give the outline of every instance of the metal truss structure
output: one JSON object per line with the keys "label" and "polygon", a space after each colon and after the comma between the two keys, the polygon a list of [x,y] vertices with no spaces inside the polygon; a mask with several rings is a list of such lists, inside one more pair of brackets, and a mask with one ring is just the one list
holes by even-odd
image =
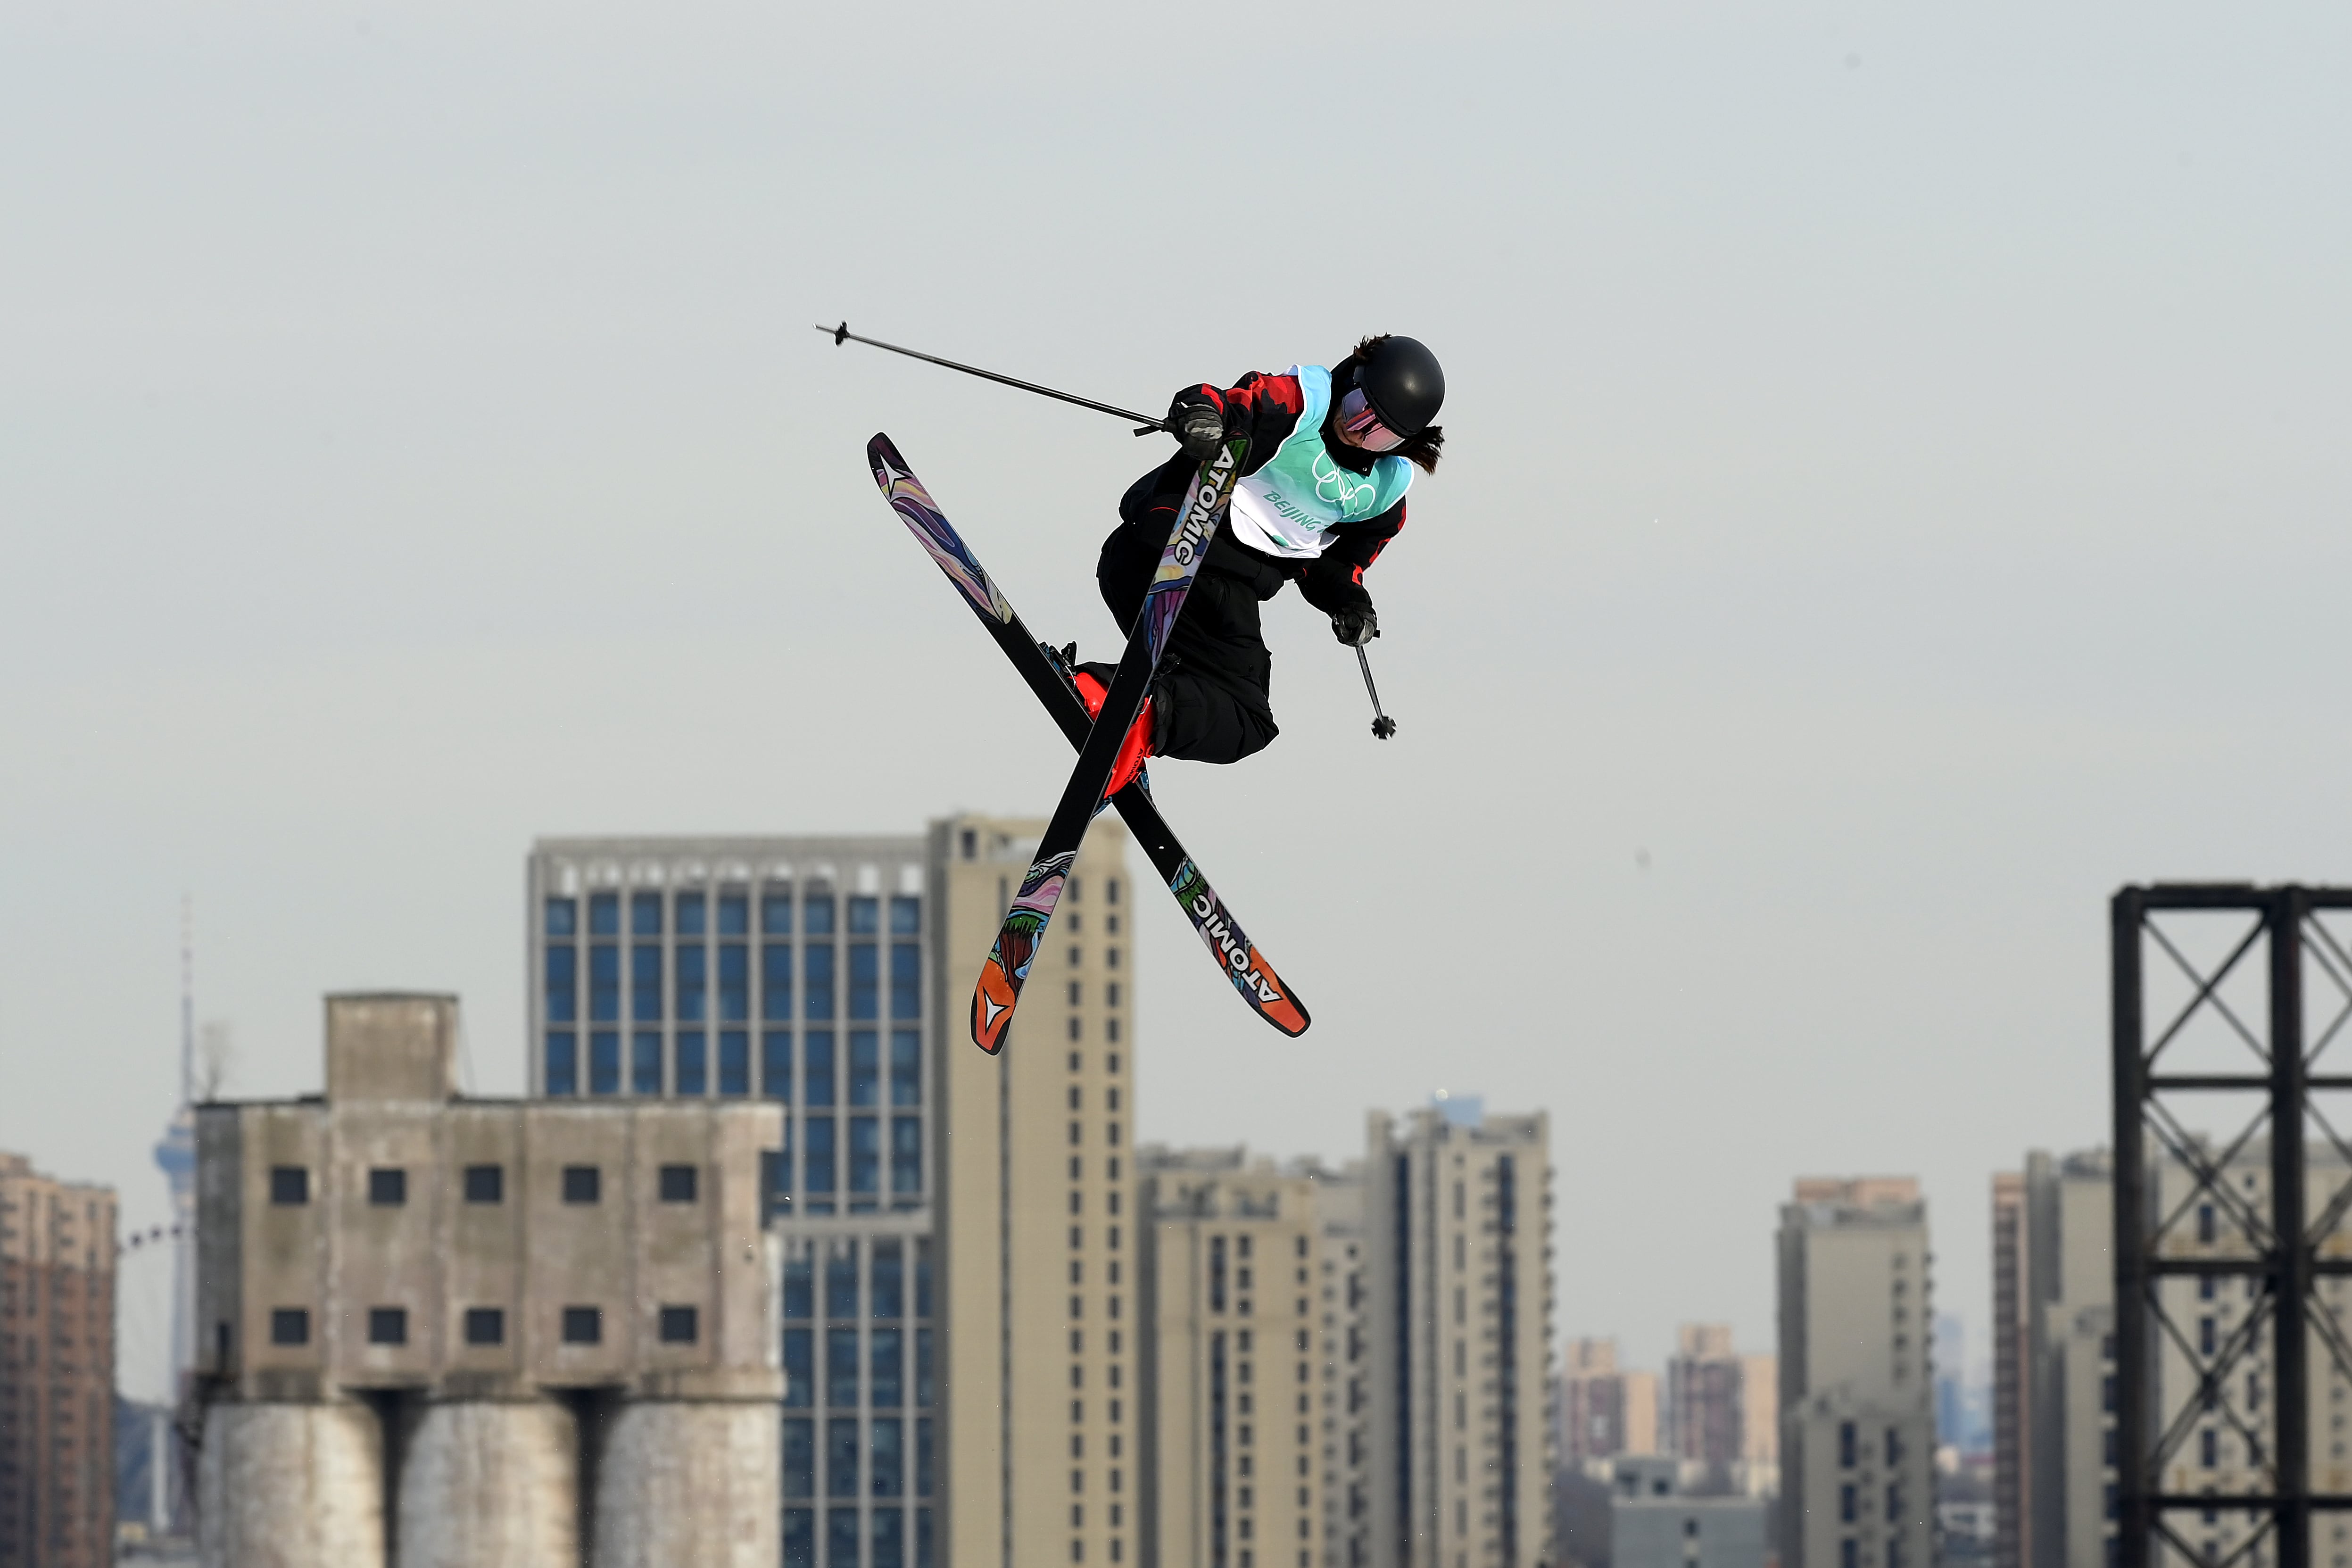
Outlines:
{"label": "metal truss structure", "polygon": [[[2352,1379],[2352,1343],[2316,1290],[2325,1277],[2352,1275],[2352,1257],[2323,1243],[2344,1229],[2352,1204],[2352,1100],[2329,1098],[2352,1092],[2352,952],[2342,911],[2352,911],[2352,889],[2240,885],[2127,886],[2112,898],[2116,1419],[2119,1568],[2198,1563],[2215,1568],[2265,1560],[2280,1568],[2310,1568],[2314,1513],[2352,1509],[2352,1494],[2314,1491],[2311,1386],[2315,1369]],[[2228,1489],[2188,1486],[2192,1435],[2208,1469],[2221,1443],[2246,1458]],[[2232,1322],[2208,1314],[2189,1331],[2189,1280],[2205,1299],[2234,1281],[2245,1311]],[[2188,1517],[2193,1510],[2208,1524],[2225,1511],[2243,1521],[2225,1552]],[[2331,1173],[2332,1194],[2314,1192],[2311,1174]]]}

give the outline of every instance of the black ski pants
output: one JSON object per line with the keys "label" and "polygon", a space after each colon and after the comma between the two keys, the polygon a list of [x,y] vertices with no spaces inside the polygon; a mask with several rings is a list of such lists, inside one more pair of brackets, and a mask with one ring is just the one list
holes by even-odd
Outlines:
{"label": "black ski pants", "polygon": [[[1280,590],[1285,578],[1265,557],[1234,543],[1222,529],[1213,542],[1170,638],[1151,689],[1155,710],[1152,752],[1177,759],[1218,763],[1234,763],[1265,747],[1278,733],[1269,702],[1271,656],[1262,637],[1259,605]],[[1097,570],[1100,592],[1125,637],[1135,623],[1166,545],[1170,524],[1147,517],[1158,531],[1122,522],[1103,543]]]}

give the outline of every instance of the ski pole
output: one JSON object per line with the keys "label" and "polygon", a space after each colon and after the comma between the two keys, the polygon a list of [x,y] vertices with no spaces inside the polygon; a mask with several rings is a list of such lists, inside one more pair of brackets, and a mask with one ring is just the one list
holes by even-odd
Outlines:
{"label": "ski pole", "polygon": [[1376,713],[1370,729],[1376,738],[1385,740],[1396,733],[1396,721],[1383,712],[1373,681],[1365,650],[1360,644],[1355,647],[1370,698]]}
{"label": "ski pole", "polygon": [[1132,433],[1139,437],[1162,433],[1168,428],[1163,420],[904,347],[851,332],[844,321],[835,327],[815,326],[815,330],[832,336],[837,347],[845,341],[854,341],[1002,384],[1128,419],[1140,426]]}

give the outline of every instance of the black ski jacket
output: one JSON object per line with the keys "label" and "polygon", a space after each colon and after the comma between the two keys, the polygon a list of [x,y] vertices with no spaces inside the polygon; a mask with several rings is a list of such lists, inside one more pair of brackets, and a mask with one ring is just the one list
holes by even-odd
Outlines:
{"label": "black ski jacket", "polygon": [[[1405,524],[1406,503],[1402,500],[1375,517],[1330,528],[1323,553],[1311,561],[1277,557],[1243,544],[1222,530],[1203,567],[1254,579],[1260,600],[1274,596],[1285,582],[1295,582],[1308,603],[1327,614],[1372,605],[1362,575]],[[1295,431],[1304,409],[1304,396],[1295,376],[1252,372],[1228,389],[1204,384],[1179,392],[1171,414],[1191,405],[1216,409],[1229,435],[1245,435],[1251,442],[1242,472],[1255,473]],[[1119,514],[1126,522],[1164,541],[1198,465],[1180,454],[1139,479],[1122,499]],[[1322,435],[1332,460],[1358,474],[1368,473],[1377,454],[1363,452],[1339,440],[1332,425],[1338,405],[1336,391]]]}

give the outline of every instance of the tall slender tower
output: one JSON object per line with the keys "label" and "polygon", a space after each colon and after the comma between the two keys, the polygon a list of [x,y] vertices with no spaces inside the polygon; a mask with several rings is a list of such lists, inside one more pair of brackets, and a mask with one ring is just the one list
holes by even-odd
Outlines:
{"label": "tall slender tower", "polygon": [[196,1152],[193,1108],[194,1039],[191,902],[184,897],[183,921],[179,1099],[177,1108],[153,1153],[166,1178],[172,1198],[173,1274],[170,1350],[171,1399],[176,1400],[184,1394],[184,1382],[193,1363]]}

